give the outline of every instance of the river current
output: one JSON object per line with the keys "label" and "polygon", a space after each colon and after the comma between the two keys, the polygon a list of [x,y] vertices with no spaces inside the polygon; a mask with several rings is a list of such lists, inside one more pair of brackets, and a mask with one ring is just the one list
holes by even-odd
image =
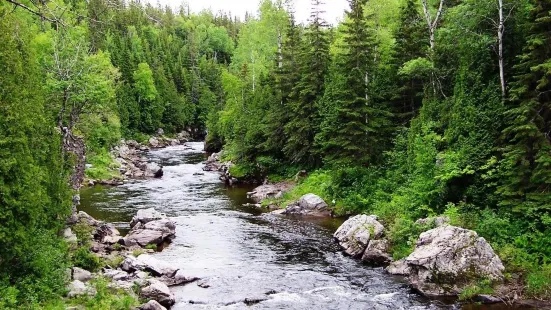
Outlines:
{"label": "river current", "polygon": [[338,219],[294,219],[263,213],[257,209],[242,206],[248,202],[246,194],[251,188],[229,188],[220,182],[218,173],[202,171],[206,157],[203,151],[203,143],[192,143],[151,151],[146,154],[147,158],[164,166],[164,176],[160,179],[136,180],[117,187],[106,187],[98,186],[81,190],[81,209],[98,219],[114,223],[124,234],[128,229],[128,223],[138,209],[153,207],[173,218],[176,223],[176,238],[161,252],[154,254],[157,258],[185,271],[186,275],[202,278],[200,282],[171,288],[176,297],[176,303],[172,309],[397,309],[473,309],[472,305],[446,304],[440,301],[426,299],[412,292],[403,279],[386,274],[382,268],[372,268],[343,255],[332,239],[332,234],[343,221]]}

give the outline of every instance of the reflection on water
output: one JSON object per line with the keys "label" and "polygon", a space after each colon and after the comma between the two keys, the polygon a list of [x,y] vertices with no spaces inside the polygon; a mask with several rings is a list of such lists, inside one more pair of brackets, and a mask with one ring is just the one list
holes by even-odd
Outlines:
{"label": "reflection on water", "polygon": [[[187,145],[155,150],[147,154],[149,160],[162,164],[165,172],[162,179],[133,181],[118,187],[97,187],[85,189],[81,192],[82,210],[99,219],[112,222],[122,229],[128,229],[128,223],[137,209],[153,207],[172,216],[177,224],[176,237],[167,249],[154,255],[185,271],[187,275],[201,277],[208,288],[201,287],[194,283],[184,286],[172,287],[178,301],[172,309],[240,309],[244,308],[263,309],[461,309],[459,305],[446,305],[441,302],[427,300],[411,292],[401,278],[389,276],[380,268],[370,268],[353,259],[343,256],[332,239],[332,234],[342,221],[337,219],[302,219],[286,218],[265,214],[253,207],[242,207],[247,202],[246,193],[251,188],[227,188],[219,181],[217,172],[202,172],[203,163],[206,158],[202,151],[203,143],[188,143]],[[243,303],[245,299],[262,302],[248,302],[249,306]]]}

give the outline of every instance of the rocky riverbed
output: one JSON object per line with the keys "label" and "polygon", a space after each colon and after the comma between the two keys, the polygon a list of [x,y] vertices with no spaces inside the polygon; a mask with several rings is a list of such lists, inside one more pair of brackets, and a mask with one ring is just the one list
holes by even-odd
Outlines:
{"label": "rocky riverbed", "polygon": [[[292,208],[302,213],[291,216],[277,215],[247,204],[255,202],[247,198],[247,193],[255,192],[252,187],[226,186],[221,182],[219,171],[204,171],[206,156],[202,152],[202,143],[188,143],[187,147],[182,145],[153,150],[145,154],[148,160],[163,166],[163,178],[134,180],[117,187],[92,187],[83,189],[81,210],[100,220],[113,223],[118,230],[126,233],[138,225],[131,226],[132,219],[139,211],[154,208],[174,222],[175,232],[168,247],[162,246],[162,251],[142,254],[128,259],[125,264],[136,268],[113,267],[111,272],[123,278],[127,275],[134,280],[152,268],[140,269],[144,259],[148,262],[152,259],[170,268],[169,274],[179,271],[187,280],[200,279],[186,284],[170,286],[162,280],[164,274],[158,271],[152,280],[142,281],[150,287],[146,292],[158,292],[174,299],[173,309],[447,309],[473,309],[471,305],[444,302],[425,297],[412,291],[406,278],[393,276],[380,267],[372,267],[345,253],[333,235],[345,221],[325,215],[311,216],[306,213],[324,211],[324,206],[316,197],[306,197]],[[373,229],[373,240],[385,240]],[[164,287],[153,280],[162,282],[169,288],[168,295]],[[501,304],[491,309],[505,309]],[[365,255],[365,248],[363,253],[354,256],[361,258]],[[363,243],[370,245],[371,233],[369,239]]]}

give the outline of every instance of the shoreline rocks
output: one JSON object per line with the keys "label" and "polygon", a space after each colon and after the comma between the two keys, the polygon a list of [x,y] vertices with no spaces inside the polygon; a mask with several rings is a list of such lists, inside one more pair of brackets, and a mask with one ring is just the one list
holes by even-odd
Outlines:
{"label": "shoreline rocks", "polygon": [[306,194],[301,197],[298,201],[289,205],[283,209],[277,210],[272,212],[273,214],[280,215],[306,216],[313,217],[328,217],[332,216],[332,212],[329,208],[327,203],[320,197],[314,194]]}
{"label": "shoreline rocks", "polygon": [[353,257],[358,258],[362,257],[372,239],[376,240],[382,237],[384,229],[384,226],[378,221],[378,217],[374,215],[369,216],[364,214],[361,214],[350,218],[342,224],[334,234],[333,237],[338,241],[340,246],[344,249],[344,252]]}
{"label": "shoreline rocks", "polygon": [[[87,185],[92,187],[96,184],[111,186],[117,186],[122,184],[129,179],[160,178],[164,175],[163,167],[154,162],[150,162],[141,154],[151,149],[155,149],[184,144],[191,140],[191,136],[188,132],[184,131],[180,133],[174,138],[165,137],[163,129],[159,129],[156,136],[151,137],[148,141],[146,145],[141,144],[134,140],[123,141],[111,151],[111,155],[119,166],[118,169],[122,178],[116,178],[104,180],[88,180]],[[87,168],[93,167],[88,163]]]}

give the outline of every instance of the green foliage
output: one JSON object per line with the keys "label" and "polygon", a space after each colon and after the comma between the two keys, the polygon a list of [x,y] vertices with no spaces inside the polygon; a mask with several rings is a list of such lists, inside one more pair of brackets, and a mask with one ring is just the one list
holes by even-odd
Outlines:
{"label": "green foliage", "polygon": [[88,246],[85,245],[78,248],[72,255],[72,261],[75,266],[94,272],[98,271],[102,267],[102,263],[99,257],[90,251]]}
{"label": "green foliage", "polygon": [[68,300],[69,305],[80,305],[85,307],[85,309],[98,310],[106,309],[121,310],[129,310],[134,308],[139,305],[139,299],[134,295],[132,295],[121,289],[113,289],[109,284],[109,280],[104,278],[99,278],[91,281],[91,283],[97,292],[95,296],[86,296],[88,295],[81,296]]}
{"label": "green foliage", "polygon": [[527,292],[528,296],[532,297],[549,298],[551,295],[551,265],[544,265],[537,269],[528,273],[526,281],[527,287]]}
{"label": "green foliage", "polygon": [[483,294],[493,294],[494,292],[492,285],[492,281],[486,279],[482,280],[477,283],[471,285],[464,289],[459,296],[459,300],[469,300],[476,296],[476,295]]}

